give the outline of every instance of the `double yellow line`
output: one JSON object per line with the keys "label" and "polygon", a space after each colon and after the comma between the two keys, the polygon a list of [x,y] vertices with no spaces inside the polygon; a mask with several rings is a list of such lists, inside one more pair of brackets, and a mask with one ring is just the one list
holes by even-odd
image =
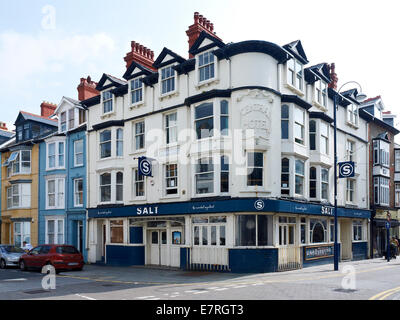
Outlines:
{"label": "double yellow line", "polygon": [[368,299],[371,300],[384,300],[388,297],[398,292],[400,292],[400,287],[395,287],[397,288],[390,289],[382,292]]}

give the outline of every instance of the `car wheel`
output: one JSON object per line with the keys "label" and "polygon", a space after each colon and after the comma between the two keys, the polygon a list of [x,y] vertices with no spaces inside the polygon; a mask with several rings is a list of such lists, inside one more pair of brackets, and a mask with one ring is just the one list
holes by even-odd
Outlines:
{"label": "car wheel", "polygon": [[24,260],[21,260],[19,264],[20,268],[22,271],[26,271],[27,269],[26,262],[25,264]]}
{"label": "car wheel", "polygon": [[6,261],[3,259],[1,259],[0,262],[0,267],[1,269],[5,269],[7,265],[6,266]]}

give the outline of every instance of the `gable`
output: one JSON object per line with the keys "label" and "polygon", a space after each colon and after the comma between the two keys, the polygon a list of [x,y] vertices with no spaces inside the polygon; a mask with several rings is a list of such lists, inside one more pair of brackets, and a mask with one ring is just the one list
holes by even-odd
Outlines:
{"label": "gable", "polygon": [[283,46],[283,48],[289,52],[291,54],[297,59],[304,64],[306,64],[309,62],[306,55],[300,40],[297,40]]}
{"label": "gable", "polygon": [[124,74],[123,77],[125,80],[129,80],[139,76],[145,75],[146,76],[152,73],[153,71],[149,69],[134,61],[133,61]]}
{"label": "gable", "polygon": [[225,45],[222,41],[215,37],[204,31],[202,31],[197,39],[189,50],[189,54],[195,55],[202,52],[215,47],[221,48],[225,46]]}
{"label": "gable", "polygon": [[119,79],[107,74],[103,74],[101,78],[96,87],[97,92],[98,91],[100,91],[113,87],[118,87],[122,85],[126,84],[125,81]]}
{"label": "gable", "polygon": [[153,64],[153,66],[157,69],[161,68],[165,66],[176,62],[178,63],[182,63],[187,60],[180,56],[169,49],[165,47],[164,48]]}

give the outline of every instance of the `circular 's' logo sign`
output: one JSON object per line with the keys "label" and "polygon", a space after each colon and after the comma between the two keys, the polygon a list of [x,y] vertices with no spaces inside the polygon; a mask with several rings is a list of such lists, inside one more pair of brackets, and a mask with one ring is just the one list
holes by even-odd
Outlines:
{"label": "circular 's' logo sign", "polygon": [[341,163],[339,166],[339,173],[340,177],[350,177],[354,176],[354,163],[350,162],[345,162],[347,163]]}
{"label": "circular 's' logo sign", "polygon": [[151,170],[151,165],[149,161],[145,159],[143,159],[140,163],[140,171],[141,171],[143,175],[147,175],[150,174]]}
{"label": "circular 's' logo sign", "polygon": [[264,209],[264,207],[265,205],[263,200],[259,199],[255,201],[254,206],[256,210],[260,210]]}

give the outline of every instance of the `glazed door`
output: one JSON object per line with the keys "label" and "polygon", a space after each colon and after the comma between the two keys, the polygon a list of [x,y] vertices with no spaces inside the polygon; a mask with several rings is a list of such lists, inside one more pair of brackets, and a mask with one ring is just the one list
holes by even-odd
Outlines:
{"label": "glazed door", "polygon": [[153,265],[160,265],[160,234],[159,230],[151,230],[148,232],[149,242],[149,257],[148,264]]}

